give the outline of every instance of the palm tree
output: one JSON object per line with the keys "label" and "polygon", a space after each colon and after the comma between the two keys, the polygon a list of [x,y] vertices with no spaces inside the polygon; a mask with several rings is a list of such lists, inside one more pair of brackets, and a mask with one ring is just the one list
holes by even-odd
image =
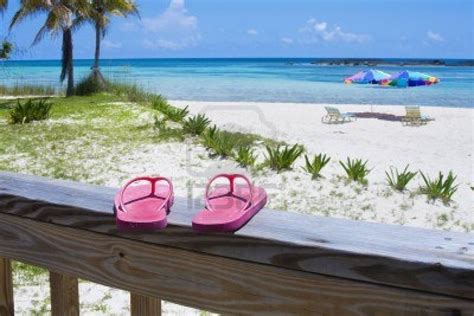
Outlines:
{"label": "palm tree", "polygon": [[7,9],[8,5],[8,1],[6,0],[0,0],[0,14],[4,14],[2,13]]}
{"label": "palm tree", "polygon": [[[9,58],[13,48],[13,46],[10,42],[5,39],[0,43],[0,59],[7,59]],[[0,0],[0,15],[3,16],[4,11],[7,9],[8,5],[8,1],[6,0]]]}
{"label": "palm tree", "polygon": [[28,17],[34,16],[41,13],[46,13],[47,15],[45,22],[36,35],[32,45],[39,43],[43,39],[45,35],[49,33],[53,36],[57,36],[62,33],[62,66],[60,78],[62,83],[67,77],[67,83],[66,96],[72,96],[74,93],[74,79],[73,56],[73,49],[72,30],[75,24],[76,18],[81,19],[89,14],[89,2],[86,0],[21,0],[21,7],[14,15],[10,25],[10,29]]}
{"label": "palm tree", "polygon": [[138,15],[138,9],[133,0],[92,0],[91,6],[92,6],[88,19],[93,25],[95,29],[95,47],[94,62],[92,67],[94,79],[98,80],[99,84],[103,84],[105,81],[100,71],[99,63],[100,59],[101,41],[104,38],[110,23],[110,16],[119,16],[126,17],[130,15]]}

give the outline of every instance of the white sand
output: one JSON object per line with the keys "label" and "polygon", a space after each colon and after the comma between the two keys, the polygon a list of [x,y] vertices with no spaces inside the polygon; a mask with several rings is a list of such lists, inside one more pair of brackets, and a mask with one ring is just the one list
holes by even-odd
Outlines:
{"label": "white sand", "polygon": [[[474,193],[470,187],[474,185],[473,164],[473,109],[422,107],[422,113],[437,119],[427,125],[419,127],[404,127],[401,123],[369,119],[359,119],[353,123],[330,125],[321,123],[321,118],[325,113],[323,105],[304,104],[209,102],[173,101],[172,104],[181,107],[189,105],[192,113],[203,112],[222,128],[236,131],[251,132],[292,143],[304,144],[309,154],[326,153],[332,157],[331,163],[323,172],[325,179],[313,181],[298,167],[294,171],[280,175],[270,174],[255,178],[275,188],[272,192],[270,206],[301,212],[431,228],[439,228],[463,231],[474,229]],[[420,170],[433,177],[440,171],[446,173],[451,169],[458,177],[459,189],[454,196],[454,202],[448,207],[439,202],[428,204],[425,196],[394,192],[386,185],[385,172],[391,165],[401,169],[409,163],[412,170]],[[369,184],[366,188],[346,184],[339,178],[345,174],[337,161],[349,157],[367,159],[373,170],[368,176]],[[372,106],[372,111],[404,115],[404,106]],[[353,105],[336,106],[342,111],[371,111],[371,106]],[[409,185],[409,191],[414,192],[422,182],[421,177],[417,177]],[[297,165],[303,165],[302,158]]]}

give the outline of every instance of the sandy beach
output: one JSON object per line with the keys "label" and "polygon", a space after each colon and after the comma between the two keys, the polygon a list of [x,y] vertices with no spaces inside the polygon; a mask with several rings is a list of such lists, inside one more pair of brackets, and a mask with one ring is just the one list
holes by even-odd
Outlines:
{"label": "sandy beach", "polygon": [[[422,107],[422,114],[432,116],[436,120],[422,127],[405,127],[401,123],[371,119],[359,119],[353,123],[330,125],[321,123],[321,118],[325,113],[324,106],[311,104],[171,101],[173,105],[180,107],[189,106],[191,113],[204,113],[223,129],[257,134],[291,143],[303,144],[310,155],[322,152],[332,157],[330,164],[323,172],[325,179],[314,181],[298,167],[293,171],[279,175],[269,172],[264,175],[257,175],[255,181],[266,183],[272,187],[271,192],[270,207],[314,214],[377,221],[387,223],[464,231],[473,229],[474,194],[471,188],[474,182],[473,167],[473,110],[460,108]],[[407,194],[395,192],[386,185],[385,172],[391,165],[401,169],[408,164],[415,171],[420,170],[433,177],[440,171],[446,174],[451,169],[458,177],[459,188],[454,197],[454,202],[447,206],[440,202],[427,203],[425,196],[412,194],[422,182],[421,177],[416,177],[409,185]],[[368,177],[369,184],[366,188],[340,181],[344,174],[337,160],[345,160],[346,157],[367,159],[372,170]],[[357,112],[370,111],[404,115],[404,106],[336,105],[343,112]],[[297,166],[304,164],[301,158]]]}

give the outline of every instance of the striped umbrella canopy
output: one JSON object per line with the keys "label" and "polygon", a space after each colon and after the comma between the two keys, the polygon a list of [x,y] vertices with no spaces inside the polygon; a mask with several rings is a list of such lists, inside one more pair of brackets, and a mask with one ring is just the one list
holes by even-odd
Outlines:
{"label": "striped umbrella canopy", "polygon": [[384,79],[379,83],[385,86],[406,87],[410,87],[430,85],[435,84],[440,82],[440,79],[438,78],[424,73],[411,71],[402,71],[391,75],[390,78]]}
{"label": "striped umbrella canopy", "polygon": [[360,71],[353,75],[345,79],[344,82],[346,84],[350,84],[354,83],[359,84],[379,84],[382,80],[390,78],[390,74],[384,72],[379,70],[370,69],[368,70]]}

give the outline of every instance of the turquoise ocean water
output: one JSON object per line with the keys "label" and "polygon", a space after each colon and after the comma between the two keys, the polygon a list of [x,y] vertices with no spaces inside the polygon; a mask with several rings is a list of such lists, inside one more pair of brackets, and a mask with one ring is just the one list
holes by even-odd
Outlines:
{"label": "turquoise ocean water", "polygon": [[[380,65],[375,68],[391,73],[405,69],[424,72],[440,78],[442,83],[433,86],[403,89],[399,88],[387,88],[369,85],[344,85],[342,79],[368,67],[362,66],[344,66],[312,64],[315,59],[300,59],[296,58],[266,59],[128,59],[102,60],[103,73],[108,77],[118,81],[139,84],[148,91],[160,93],[171,99],[190,100],[292,102],[350,104],[387,104],[406,105],[411,104],[456,107],[474,107],[474,67],[456,66],[401,66],[402,60],[392,60],[392,65]],[[0,64],[0,85],[12,85],[28,83],[60,86],[58,81],[60,65],[59,61],[8,61]],[[90,72],[91,60],[77,60],[75,64],[76,79],[80,79]]]}

